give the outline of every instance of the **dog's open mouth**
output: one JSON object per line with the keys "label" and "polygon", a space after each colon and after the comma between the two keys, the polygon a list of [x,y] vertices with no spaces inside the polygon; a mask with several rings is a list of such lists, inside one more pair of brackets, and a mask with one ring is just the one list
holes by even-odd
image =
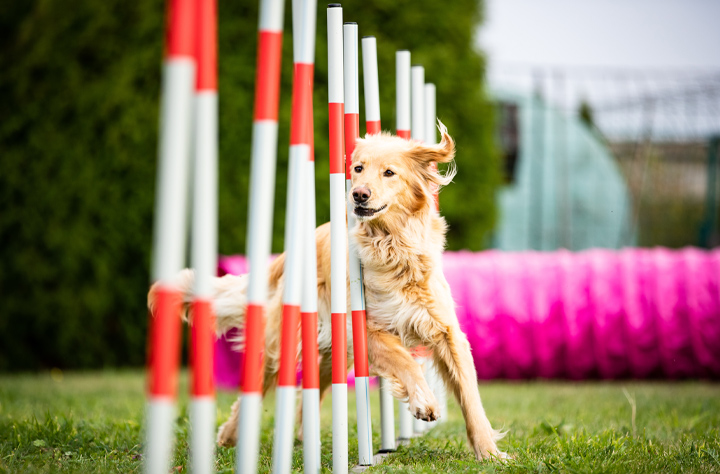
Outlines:
{"label": "dog's open mouth", "polygon": [[354,212],[357,216],[366,217],[370,217],[376,214],[385,209],[388,205],[383,205],[381,208],[375,209],[359,206],[355,206]]}

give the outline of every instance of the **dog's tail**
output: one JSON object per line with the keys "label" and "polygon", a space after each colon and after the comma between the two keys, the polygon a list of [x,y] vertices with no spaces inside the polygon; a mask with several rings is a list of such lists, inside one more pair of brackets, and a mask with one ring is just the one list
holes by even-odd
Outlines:
{"label": "dog's tail", "polygon": [[[213,279],[213,307],[215,315],[215,330],[218,335],[224,334],[234,328],[244,329],[247,300],[248,275],[237,276],[228,274],[222,277]],[[192,324],[192,316],[191,303],[193,299],[194,273],[192,269],[185,269],[178,274],[173,284],[180,292],[182,296],[183,309],[181,317]],[[155,283],[150,289],[147,299],[148,310],[154,315],[159,284]],[[234,341],[242,345],[242,341]],[[239,334],[245,332],[241,330]]]}

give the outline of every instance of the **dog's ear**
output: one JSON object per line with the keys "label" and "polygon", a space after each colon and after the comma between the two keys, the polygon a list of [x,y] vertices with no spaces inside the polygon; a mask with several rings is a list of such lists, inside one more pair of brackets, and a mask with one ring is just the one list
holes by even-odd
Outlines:
{"label": "dog's ear", "polygon": [[[442,136],[441,143],[434,145],[426,145],[418,142],[412,151],[414,157],[421,166],[421,173],[427,181],[433,184],[437,190],[451,182],[456,173],[456,169],[454,161],[455,153],[455,144],[453,139],[448,133],[444,124],[438,119],[438,128]],[[438,170],[437,163],[449,163],[449,166],[442,172]]]}
{"label": "dog's ear", "polygon": [[438,119],[438,128],[443,140],[438,144],[432,145],[418,144],[413,150],[413,154],[416,159],[426,164],[433,163],[451,163],[455,156],[455,143],[451,136],[448,134],[446,126]]}

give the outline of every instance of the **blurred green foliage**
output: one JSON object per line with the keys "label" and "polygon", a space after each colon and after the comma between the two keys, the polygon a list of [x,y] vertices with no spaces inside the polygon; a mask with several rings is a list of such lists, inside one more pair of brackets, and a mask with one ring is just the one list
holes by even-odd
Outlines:
{"label": "blurred green foliage", "polygon": [[[150,258],[165,4],[158,0],[140,2],[79,0],[70,3],[54,0],[13,2],[0,12],[0,336],[0,370],[22,370],[56,366],[66,368],[142,365],[145,359],[146,303]],[[458,178],[441,195],[442,211],[452,226],[448,239],[450,248],[481,249],[494,220],[494,192],[500,176],[492,144],[492,112],[482,88],[484,61],[472,45],[482,6],[475,0],[439,2],[432,0],[372,0],[344,3],[345,21],[358,21],[361,35],[375,35],[378,39],[382,110],[385,129],[394,129],[394,51],[410,48],[413,62],[426,66],[426,80],[438,86],[438,114],[458,142]],[[220,253],[242,253],[245,249],[248,184],[258,9],[257,1],[219,1],[220,189]],[[325,4],[318,5],[315,112],[318,224],[329,219],[327,140],[327,72]],[[289,3],[286,10],[275,222],[273,252],[282,251],[292,70],[292,45]]]}

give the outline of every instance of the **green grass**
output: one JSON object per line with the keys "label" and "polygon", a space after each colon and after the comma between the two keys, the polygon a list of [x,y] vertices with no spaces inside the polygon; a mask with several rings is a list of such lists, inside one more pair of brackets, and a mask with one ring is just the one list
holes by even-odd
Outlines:
{"label": "green grass", "polygon": [[[549,382],[508,383],[482,383],[480,389],[485,407],[494,426],[509,431],[499,446],[513,457],[504,463],[494,461],[476,462],[466,444],[464,425],[458,407],[451,403],[448,421],[402,448],[369,472],[650,472],[720,472],[720,385],[700,382],[667,383],[663,382],[571,383]],[[0,472],[139,472],[142,464],[142,421],[144,410],[144,376],[140,371],[104,372],[0,376]],[[187,397],[181,397],[176,433],[178,438],[173,464],[177,471],[187,472],[187,450],[188,428]],[[267,398],[264,405],[260,469],[267,473],[271,466],[273,399]],[[322,467],[328,472],[331,466],[331,406],[329,398],[322,407]],[[217,472],[231,472],[234,464],[234,449],[218,448]],[[217,422],[222,423],[228,414],[234,394],[219,393]],[[354,398],[350,392],[350,462],[356,460]],[[379,445],[379,413],[376,394],[372,399],[376,450]],[[293,468],[302,470],[302,444],[296,440]],[[183,389],[187,386],[184,375],[181,381]],[[634,421],[632,403],[636,408]]]}

